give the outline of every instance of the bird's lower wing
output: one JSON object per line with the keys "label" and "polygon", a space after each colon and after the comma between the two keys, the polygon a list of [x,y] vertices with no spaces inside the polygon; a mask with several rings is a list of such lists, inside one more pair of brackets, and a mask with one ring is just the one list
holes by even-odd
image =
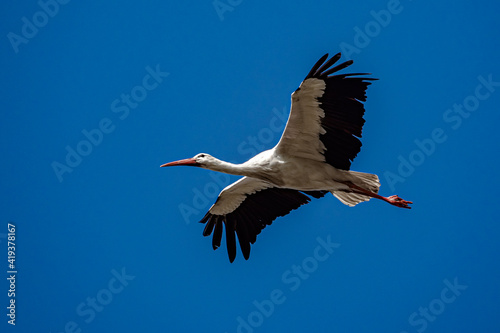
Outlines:
{"label": "bird's lower wing", "polygon": [[302,192],[295,190],[278,188],[271,184],[256,178],[244,177],[225,188],[219,195],[217,200],[200,222],[206,224],[203,235],[208,237],[213,231],[212,245],[215,251],[220,245],[223,231],[223,224],[225,225],[227,249],[230,262],[234,261],[236,254],[236,234],[238,238],[241,250],[246,260],[250,254],[250,245],[256,241],[256,237],[266,226],[271,224],[277,217],[286,215],[291,211],[310,201],[308,195],[318,198],[326,194],[325,191]]}

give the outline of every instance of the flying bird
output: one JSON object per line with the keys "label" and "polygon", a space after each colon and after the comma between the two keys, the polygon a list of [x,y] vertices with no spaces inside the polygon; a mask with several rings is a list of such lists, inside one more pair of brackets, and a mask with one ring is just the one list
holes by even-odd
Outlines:
{"label": "flying bird", "polygon": [[353,60],[347,61],[332,67],[341,57],[339,53],[328,59],[328,53],[319,59],[296,90],[292,93],[291,111],[281,139],[274,148],[262,152],[242,164],[234,164],[222,161],[206,153],[200,153],[193,157],[164,164],[160,167],[177,166],[194,166],[243,177],[222,190],[215,202],[200,222],[206,224],[202,235],[208,236],[213,233],[212,244],[214,250],[220,246],[223,232],[223,225],[225,225],[226,242],[229,259],[232,263],[236,256],[236,235],[245,260],[249,258],[251,245],[255,243],[257,235],[278,217],[284,216],[315,198],[319,198],[331,193],[345,205],[354,206],[361,202],[376,198],[398,207],[409,208],[412,202],[404,200],[396,195],[385,197],[378,194],[380,183],[377,175],[350,170],[351,163],[361,149],[362,128],[365,122],[363,118],[367,87],[375,79],[362,76],[370,73],[333,74],[351,65]]}

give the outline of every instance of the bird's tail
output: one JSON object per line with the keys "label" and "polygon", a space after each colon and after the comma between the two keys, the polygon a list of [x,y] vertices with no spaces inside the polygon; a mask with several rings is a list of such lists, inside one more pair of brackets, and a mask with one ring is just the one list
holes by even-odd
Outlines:
{"label": "bird's tail", "polygon": [[[379,179],[377,175],[373,174],[359,172],[353,171],[348,171],[353,177],[353,183],[369,191],[374,193],[378,193],[380,185]],[[343,203],[351,207],[361,202],[367,201],[371,199],[371,197],[366,195],[361,194],[352,192],[340,191],[332,191],[332,194],[337,198]]]}

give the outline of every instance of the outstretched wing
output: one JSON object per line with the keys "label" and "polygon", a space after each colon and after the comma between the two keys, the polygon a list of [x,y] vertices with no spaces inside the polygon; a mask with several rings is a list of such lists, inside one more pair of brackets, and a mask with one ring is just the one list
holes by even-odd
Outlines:
{"label": "outstretched wing", "polygon": [[340,59],[341,54],[339,53],[327,60],[328,54],[324,55],[313,67],[299,87],[292,95],[292,103],[290,115],[282,137],[275,149],[277,154],[300,157],[326,162],[338,169],[349,170],[352,161],[360,151],[361,143],[358,137],[362,137],[364,106],[362,102],[366,101],[366,88],[371,84],[370,80],[377,80],[372,78],[357,77],[368,73],[358,73],[330,75],[351,65],[352,59],[333,67],[334,63]]}
{"label": "outstretched wing", "polygon": [[236,256],[236,234],[238,238],[241,250],[245,259],[249,258],[251,245],[256,241],[256,237],[266,226],[271,224],[277,217],[286,215],[291,211],[311,201],[308,195],[318,198],[324,196],[328,191],[320,191],[302,192],[295,190],[278,188],[271,184],[255,178],[243,177],[221,191],[217,200],[200,222],[206,224],[203,235],[208,237],[213,231],[212,245],[214,250],[220,246],[223,232],[223,224],[225,225],[227,249],[230,262],[233,262]]}

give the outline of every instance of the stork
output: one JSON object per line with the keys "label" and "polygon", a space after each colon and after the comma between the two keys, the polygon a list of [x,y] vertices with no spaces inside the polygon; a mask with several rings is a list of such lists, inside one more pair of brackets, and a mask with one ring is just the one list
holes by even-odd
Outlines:
{"label": "stork", "polygon": [[328,53],[320,58],[309,72],[296,91],[292,93],[291,111],[281,139],[274,148],[262,152],[242,164],[234,164],[222,161],[206,153],[200,153],[193,157],[164,164],[160,167],[179,166],[194,166],[243,177],[222,190],[217,199],[200,222],[206,224],[202,235],[209,236],[213,231],[212,245],[214,250],[220,247],[224,224],[229,261],[233,262],[236,256],[236,234],[244,258],[249,259],[251,244],[255,243],[257,235],[278,217],[284,216],[315,198],[321,198],[330,192],[345,205],[354,206],[361,202],[376,198],[398,207],[409,208],[412,202],[404,200],[396,195],[385,197],[378,194],[380,183],[377,175],[350,170],[351,163],[360,150],[364,110],[367,88],[375,78],[359,77],[368,73],[333,74],[351,65],[353,60],[347,61],[332,67],[341,57],[339,53],[328,59]]}

